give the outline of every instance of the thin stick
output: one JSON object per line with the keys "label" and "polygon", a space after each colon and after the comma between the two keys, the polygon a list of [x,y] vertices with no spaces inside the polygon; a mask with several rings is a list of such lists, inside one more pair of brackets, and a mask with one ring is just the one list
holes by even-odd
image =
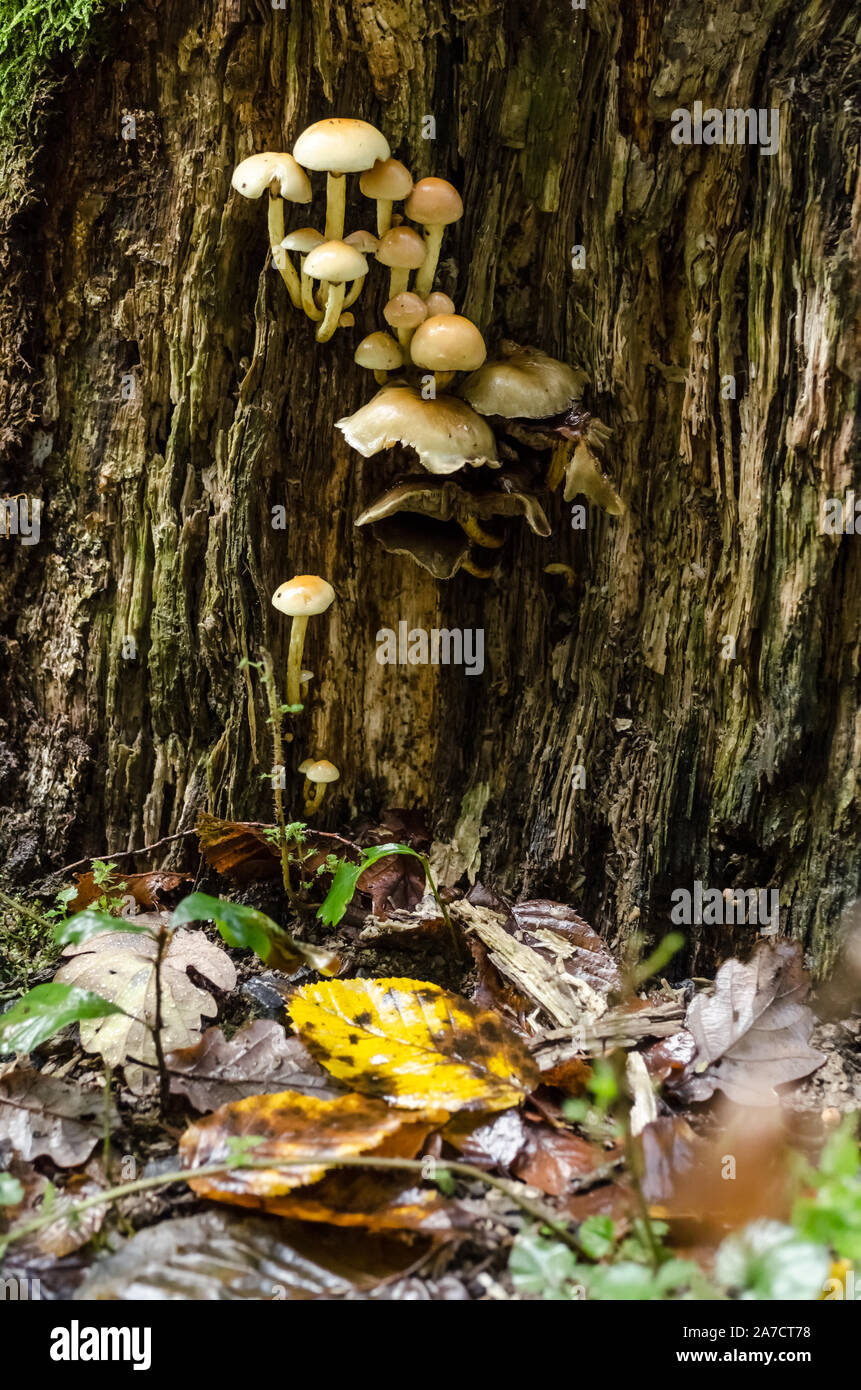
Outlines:
{"label": "thin stick", "polygon": [[168,844],[197,833],[195,829],[191,828],[163,838],[152,844],[139,848],[118,852],[105,851],[100,854],[85,858],[52,871],[46,877],[50,878],[64,874],[93,863],[95,859],[108,860],[114,860],[148,854]]}
{"label": "thin stick", "polygon": [[273,781],[273,793],[278,833],[283,885],[289,901],[293,901],[293,893],[290,878],[289,853],[280,776],[277,770],[284,768],[284,761],[281,722],[282,718],[275,679],[273,661],[267,648],[261,648],[261,654],[263,669],[263,681],[267,694],[270,712],[269,722],[271,726],[274,758]]}
{"label": "thin stick", "polygon": [[165,1060],[162,1036],[162,1003],[161,972],[164,953],[169,937],[168,931],[162,926],[158,934],[155,967],[156,1008],[153,1038],[158,1065],[160,1105],[162,1113],[166,1115],[170,1101],[170,1080]]}

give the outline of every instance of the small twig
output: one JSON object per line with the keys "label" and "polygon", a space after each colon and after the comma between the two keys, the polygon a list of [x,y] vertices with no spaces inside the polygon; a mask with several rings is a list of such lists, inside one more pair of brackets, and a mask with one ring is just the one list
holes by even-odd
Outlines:
{"label": "small twig", "polygon": [[100,854],[85,858],[50,872],[46,877],[51,878],[64,874],[93,863],[97,859],[109,861],[148,854],[168,844],[197,833],[195,829],[191,828],[163,838],[152,844],[131,850],[114,852],[106,851]]}
{"label": "small twig", "polygon": [[104,1094],[103,1129],[103,1165],[106,1176],[110,1181],[110,1148],[111,1126],[111,1093],[112,1067],[106,1063],[105,1068]]}
{"label": "small twig", "polygon": [[170,1079],[166,1065],[162,1035],[162,981],[161,972],[164,953],[170,934],[163,925],[158,934],[155,967],[155,980],[156,1000],[153,1038],[159,1073],[159,1095],[162,1114],[166,1115],[170,1102]]}
{"label": "small twig", "polygon": [[274,758],[274,765],[272,777],[273,793],[278,833],[283,886],[288,899],[292,903],[294,897],[290,879],[290,864],[280,774],[284,766],[282,734],[282,718],[272,659],[267,648],[261,649],[263,683],[267,694],[270,713],[269,722],[271,726]]}

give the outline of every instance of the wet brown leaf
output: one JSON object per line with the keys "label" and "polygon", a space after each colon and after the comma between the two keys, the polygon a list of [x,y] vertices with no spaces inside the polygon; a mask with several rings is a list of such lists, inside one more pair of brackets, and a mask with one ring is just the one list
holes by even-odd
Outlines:
{"label": "wet brown leaf", "polygon": [[101,896],[107,892],[112,896],[131,895],[139,907],[146,909],[157,909],[163,906],[165,898],[193,879],[187,874],[162,872],[158,871],[138,874],[125,874],[118,868],[111,881],[117,887],[96,885],[92,871],[76,876],[77,894],[69,906],[69,912],[77,912],[98,901]]}
{"label": "wet brown leaf", "polygon": [[228,1041],[218,1027],[208,1028],[197,1045],[170,1053],[165,1059],[171,1075],[171,1092],[185,1096],[196,1110],[204,1113],[249,1096],[276,1093],[288,1090],[330,1099],[346,1091],[316,1063],[298,1037],[288,1035],[276,1020],[257,1019],[242,1028]]}
{"label": "wet brown leaf", "polygon": [[[104,1103],[101,1091],[83,1091],[80,1086],[44,1075],[29,1067],[10,1063],[0,1069],[0,1139],[8,1140],[21,1158],[30,1161],[46,1154],[58,1167],[75,1167],[85,1162],[102,1137],[104,1117]],[[116,1124],[116,1111],[111,1107],[110,1124]]]}
{"label": "wet brown leaf", "polygon": [[613,1159],[615,1153],[604,1150],[572,1133],[557,1129],[547,1124],[527,1126],[526,1144],[513,1165],[513,1173],[521,1180],[551,1196],[564,1196],[569,1190],[572,1180],[585,1178]]}

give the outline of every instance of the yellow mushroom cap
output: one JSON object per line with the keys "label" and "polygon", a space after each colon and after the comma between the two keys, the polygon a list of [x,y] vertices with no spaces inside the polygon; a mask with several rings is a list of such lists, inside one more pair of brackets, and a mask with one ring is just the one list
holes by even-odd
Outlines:
{"label": "yellow mushroom cap", "polygon": [[312,763],[305,773],[308,780],[314,783],[332,783],[339,779],[340,775],[338,768],[328,760],[323,759]]}
{"label": "yellow mushroom cap", "polygon": [[344,237],[345,244],[353,246],[363,254],[375,253],[379,245],[379,238],[370,232],[363,230],[358,230]]}
{"label": "yellow mushroom cap", "polygon": [[440,291],[434,291],[426,297],[425,302],[429,316],[451,315],[455,313],[455,305],[453,300],[446,294]]}
{"label": "yellow mushroom cap", "polygon": [[398,342],[386,332],[377,331],[364,338],[355,351],[354,360],[359,366],[371,370],[390,371],[402,366],[404,361],[403,352]]}
{"label": "yellow mushroom cap", "polygon": [[311,185],[306,173],[289,153],[279,152],[263,152],[246,158],[234,170],[231,181],[233,187],[243,196],[250,199],[259,198],[273,183],[277,183],[280,196],[292,202],[307,203],[311,201],[312,195]]}
{"label": "yellow mushroom cap", "polygon": [[449,474],[461,469],[467,464],[497,466],[495,437],[485,421],[455,395],[441,395],[434,399],[423,399],[419,391],[409,386],[386,386],[355,413],[335,423],[351,446],[366,459],[399,443],[414,448],[423,467],[433,474]]}
{"label": "yellow mushroom cap", "polygon": [[486,357],[486,346],[479,330],[472,322],[463,316],[452,314],[429,317],[418,328],[411,342],[411,358],[417,366],[437,371],[473,371],[482,365]]}
{"label": "yellow mushroom cap", "polygon": [[319,614],[327,610],[336,597],[334,589],[327,581],[315,575],[299,575],[281,584],[273,596],[272,603],[280,611],[290,616],[310,616]]}
{"label": "yellow mushroom cap", "polygon": [[363,173],[360,178],[360,190],[368,198],[391,201],[405,199],[412,191],[413,183],[410,173],[401,162],[393,158],[377,160],[372,168]]}
{"label": "yellow mushroom cap", "polygon": [[311,758],[306,758],[299,766],[297,771],[301,774],[307,774],[308,770],[313,766],[315,760]]}
{"label": "yellow mushroom cap", "polygon": [[447,225],[461,219],[464,211],[462,200],[457,190],[448,181],[434,177],[428,177],[415,184],[405,207],[406,216],[422,225]]}
{"label": "yellow mushroom cap", "polygon": [[544,419],[565,412],[574,401],[582,399],[587,379],[585,374],[533,348],[522,348],[512,343],[502,343],[502,358],[487,361],[463,383],[458,392],[482,415],[499,415],[508,418]]}
{"label": "yellow mushroom cap", "polygon": [[390,229],[381,239],[376,255],[379,262],[389,267],[413,269],[419,268],[425,260],[426,250],[423,238],[413,229],[403,226],[398,226]]}
{"label": "yellow mushroom cap", "polygon": [[364,277],[368,272],[368,265],[364,255],[354,247],[343,241],[335,240],[323,242],[314,248],[307,256],[304,267],[305,274],[312,278],[332,283],[340,283]]}
{"label": "yellow mushroom cap", "polygon": [[348,118],[327,118],[308,127],[298,138],[294,146],[294,155],[299,164],[308,169],[340,174],[370,170],[377,160],[387,160],[391,153],[387,140],[377,128],[363,120]]}
{"label": "yellow mushroom cap", "polygon": [[317,246],[324,242],[325,238],[320,232],[310,226],[293,230],[285,236],[279,245],[286,250],[307,254]]}
{"label": "yellow mushroom cap", "polygon": [[410,291],[405,291],[398,294],[387,303],[383,311],[383,317],[391,327],[411,329],[415,328],[428,317],[428,306],[421,297]]}

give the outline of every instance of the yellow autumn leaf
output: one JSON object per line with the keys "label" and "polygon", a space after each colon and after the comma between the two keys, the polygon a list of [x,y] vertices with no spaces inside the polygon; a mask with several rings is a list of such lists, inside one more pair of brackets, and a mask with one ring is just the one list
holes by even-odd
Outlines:
{"label": "yellow autumn leaf", "polygon": [[[224,1173],[189,1181],[198,1194],[242,1205],[267,1206],[266,1199],[319,1180],[338,1158],[379,1151],[386,1141],[396,1140],[400,1130],[417,1131],[413,1116],[391,1110],[381,1102],[353,1093],[326,1100],[290,1090],[273,1094],[252,1096],[223,1106],[187,1129],[179,1145],[183,1165],[191,1169],[230,1160],[237,1139],[252,1138],[258,1141],[248,1151],[255,1162],[272,1160],[273,1168],[226,1169]],[[278,1169],[278,1163],[320,1153],[331,1161]],[[426,1122],[417,1136],[411,1133],[407,1145],[411,1155],[432,1127]],[[402,1146],[395,1142],[386,1152]]]}
{"label": "yellow autumn leaf", "polygon": [[479,1008],[463,998],[427,982],[399,978],[330,980],[305,986],[296,992],[288,1006],[293,1024],[314,1057],[334,1075],[358,1090],[403,1108],[429,1110],[499,1110],[518,1105],[538,1082],[537,1069],[527,1049],[496,1014]]}

